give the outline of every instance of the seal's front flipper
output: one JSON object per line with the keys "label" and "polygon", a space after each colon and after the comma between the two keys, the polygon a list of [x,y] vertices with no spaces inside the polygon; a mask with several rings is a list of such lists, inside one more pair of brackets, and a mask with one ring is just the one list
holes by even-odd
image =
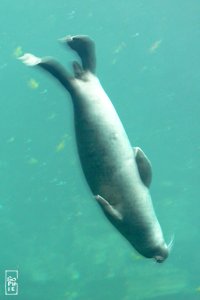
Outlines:
{"label": "seal's front flipper", "polygon": [[109,202],[99,195],[96,195],[95,198],[102,208],[106,215],[108,215],[116,220],[121,221],[123,218],[120,212],[116,210],[113,206],[109,204]]}
{"label": "seal's front flipper", "polygon": [[77,53],[81,59],[83,68],[85,71],[89,71],[95,74],[96,64],[95,45],[93,41],[87,36],[83,35],[77,35],[75,36],[67,36],[64,38],[59,40],[63,41],[61,42],[66,42],[70,48],[77,52]]}
{"label": "seal's front flipper", "polygon": [[138,147],[134,147],[133,149],[136,161],[138,168],[138,169],[142,182],[148,187],[150,186],[152,179],[152,169],[150,161],[142,150]]}
{"label": "seal's front flipper", "polygon": [[55,60],[49,57],[45,58],[40,58],[28,53],[27,53],[20,57],[19,56],[19,60],[21,60],[25,65],[30,66],[36,66],[36,65],[44,69],[54,76],[69,92],[71,92],[73,87],[72,83],[73,77],[70,76],[67,72],[64,67]]}

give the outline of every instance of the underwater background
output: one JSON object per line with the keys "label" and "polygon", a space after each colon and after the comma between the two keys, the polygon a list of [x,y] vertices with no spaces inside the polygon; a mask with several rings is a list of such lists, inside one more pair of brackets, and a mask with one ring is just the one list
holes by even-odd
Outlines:
{"label": "underwater background", "polygon": [[[200,2],[196,0],[161,1],[157,0],[128,0],[124,1],[70,0],[45,1],[31,0],[0,0],[0,86],[1,90],[0,117],[0,299],[6,299],[5,270],[18,270],[18,299],[65,300],[133,300],[185,300],[200,299],[200,112]],[[73,52],[58,43],[58,39],[68,34],[86,34],[95,40],[97,55],[97,72],[102,84],[112,101],[123,123],[133,146],[140,146],[151,160],[153,168],[153,181],[151,187],[153,203],[167,242],[174,236],[174,246],[168,259],[161,265],[140,256],[106,219],[93,198],[87,186],[78,161],[74,136],[72,103],[68,94],[55,81],[36,69],[25,67],[17,58],[27,51],[39,56],[54,56],[71,70],[71,62],[75,57]]]}

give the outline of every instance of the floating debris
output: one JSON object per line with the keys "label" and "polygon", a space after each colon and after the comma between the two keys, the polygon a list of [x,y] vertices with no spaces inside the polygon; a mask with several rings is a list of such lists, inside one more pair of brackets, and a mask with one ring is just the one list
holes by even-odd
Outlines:
{"label": "floating debris", "polygon": [[124,49],[125,48],[128,46],[126,44],[123,40],[114,50],[113,52],[115,56],[116,55],[113,59],[112,62],[113,65],[116,64],[117,60],[117,55],[121,53]]}
{"label": "floating debris", "polygon": [[64,150],[65,146],[66,139],[69,139],[69,135],[68,134],[64,134],[62,137],[61,141],[57,144],[56,148],[56,152],[60,152]]}
{"label": "floating debris", "polygon": [[137,32],[133,34],[132,33],[131,38],[135,38],[139,36],[140,35],[139,32]]}
{"label": "floating debris", "polygon": [[67,19],[70,20],[74,18],[75,16],[75,12],[76,14],[75,10],[70,11],[72,12],[67,13]]}
{"label": "floating debris", "polygon": [[13,143],[15,141],[15,137],[11,136],[13,137],[10,137],[7,141],[7,143]]}
{"label": "floating debris", "polygon": [[56,147],[56,152],[60,152],[64,150],[65,146],[65,140],[63,139]]}
{"label": "floating debris", "polygon": [[32,143],[32,139],[30,138],[26,139],[24,142],[25,144],[29,144]]}
{"label": "floating debris", "polygon": [[125,47],[126,49],[126,43],[122,41],[115,49],[114,52],[116,54],[120,53]]}
{"label": "floating debris", "polygon": [[39,83],[33,78],[31,78],[28,82],[28,86],[33,90],[35,90],[39,87]]}
{"label": "floating debris", "polygon": [[132,253],[131,255],[131,259],[136,261],[139,260],[143,259],[143,258],[140,254]]}
{"label": "floating debris", "polygon": [[53,112],[53,113],[50,114],[47,118],[47,120],[54,120],[56,118],[57,114]]}
{"label": "floating debris", "polygon": [[8,64],[6,63],[2,63],[4,64],[0,65],[0,68],[1,70],[7,67]]}
{"label": "floating debris", "polygon": [[20,46],[16,47],[17,48],[13,51],[13,55],[17,58],[21,56],[22,56],[23,53],[22,48],[23,47]]}
{"label": "floating debris", "polygon": [[45,94],[49,91],[46,89],[44,89],[44,90],[39,93],[43,95]]}
{"label": "floating debris", "polygon": [[33,165],[35,165],[39,163],[39,160],[33,157],[29,158],[28,162],[27,160],[28,164]]}
{"label": "floating debris", "polygon": [[173,181],[168,180],[164,180],[160,182],[160,185],[163,187],[170,188],[174,186],[174,185]]}
{"label": "floating debris", "polygon": [[71,300],[76,299],[80,296],[79,295],[76,291],[72,291],[72,292],[67,291],[65,294],[65,297],[68,297],[65,299]]}
{"label": "floating debris", "polygon": [[160,46],[162,42],[162,39],[156,41],[150,46],[149,51],[151,53],[155,53]]}

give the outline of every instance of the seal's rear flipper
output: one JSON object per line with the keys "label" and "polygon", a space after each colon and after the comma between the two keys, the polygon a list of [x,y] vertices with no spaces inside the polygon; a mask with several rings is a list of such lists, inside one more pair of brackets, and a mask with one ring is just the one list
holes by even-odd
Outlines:
{"label": "seal's rear flipper", "polygon": [[22,61],[25,65],[30,66],[34,66],[40,64],[42,61],[42,59],[33,55],[29,53],[26,53],[22,56],[18,57],[18,59]]}
{"label": "seal's rear flipper", "polygon": [[99,195],[96,195],[95,198],[100,205],[103,210],[107,216],[108,215],[113,219],[118,220],[116,221],[121,221],[123,218],[120,212],[111,205],[110,206],[109,202]]}
{"label": "seal's rear flipper", "polygon": [[62,39],[59,40],[67,43],[70,48],[74,50],[78,54],[81,59],[83,68],[85,71],[89,71],[95,74],[96,64],[95,45],[93,41],[87,36],[81,35],[78,35],[74,36],[67,36]]}
{"label": "seal's rear flipper", "polygon": [[25,65],[30,66],[38,66],[44,69],[54,76],[69,92],[71,92],[73,88],[73,83],[72,85],[73,78],[67,72],[64,67],[55,60],[49,57],[44,58],[40,58],[28,53],[27,53],[17,59],[21,60]]}

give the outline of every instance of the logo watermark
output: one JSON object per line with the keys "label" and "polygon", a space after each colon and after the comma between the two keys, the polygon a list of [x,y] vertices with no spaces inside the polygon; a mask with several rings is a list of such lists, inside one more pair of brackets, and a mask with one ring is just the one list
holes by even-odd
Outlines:
{"label": "logo watermark", "polygon": [[5,295],[18,295],[18,270],[5,270]]}

